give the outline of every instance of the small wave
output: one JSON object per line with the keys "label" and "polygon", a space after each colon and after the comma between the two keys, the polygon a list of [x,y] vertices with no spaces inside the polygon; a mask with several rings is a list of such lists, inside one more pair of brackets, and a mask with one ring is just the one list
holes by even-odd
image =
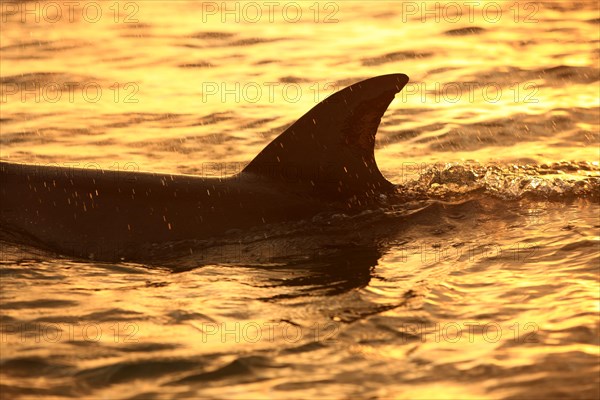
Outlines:
{"label": "small wave", "polygon": [[449,30],[445,32],[446,35],[453,36],[461,36],[478,34],[482,33],[486,31],[484,28],[478,27],[464,27],[466,28],[461,28]]}
{"label": "small wave", "polygon": [[454,198],[477,192],[505,200],[516,200],[526,198],[531,198],[539,200],[555,200],[579,198],[597,201],[600,197],[600,169],[597,164],[586,162],[561,162],[548,165],[491,165],[487,166],[452,163],[430,166],[414,180],[398,186],[399,192],[408,198],[417,198],[422,197],[443,199]]}

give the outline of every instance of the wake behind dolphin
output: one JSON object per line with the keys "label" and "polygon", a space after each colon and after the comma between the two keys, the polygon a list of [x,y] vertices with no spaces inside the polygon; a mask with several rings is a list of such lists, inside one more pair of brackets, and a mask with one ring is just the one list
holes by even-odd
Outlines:
{"label": "wake behind dolphin", "polygon": [[385,179],[377,167],[374,155],[375,135],[382,117],[394,97],[409,81],[405,74],[392,74],[375,77],[356,83],[328,97],[299,119],[262,150],[239,174],[226,178],[205,178],[197,176],[65,168],[0,162],[0,220],[3,231],[12,233],[11,238],[24,237],[52,250],[79,257],[89,257],[89,249],[102,247],[109,250],[96,255],[97,259],[111,261],[122,259],[133,260],[143,258],[142,250],[144,245],[191,239],[204,239],[220,235],[235,229],[246,229],[258,225],[307,218],[324,211],[347,211],[359,210],[377,201],[380,195],[394,192],[394,185]]}

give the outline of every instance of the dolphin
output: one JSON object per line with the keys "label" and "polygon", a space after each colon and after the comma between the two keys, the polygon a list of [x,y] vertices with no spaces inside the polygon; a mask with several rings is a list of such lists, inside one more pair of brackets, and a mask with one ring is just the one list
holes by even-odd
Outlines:
{"label": "dolphin", "polygon": [[74,257],[89,258],[94,248],[94,259],[104,261],[139,260],[144,258],[144,248],[150,244],[209,238],[262,225],[311,218],[322,212],[358,212],[380,201],[381,197],[395,192],[395,186],[384,177],[377,166],[374,155],[375,136],[382,117],[394,97],[409,82],[405,74],[390,74],[372,78],[356,83],[333,94],[315,106],[266,146],[240,173],[224,178],[209,178],[189,175],[100,170],[20,164],[0,161],[0,228],[4,240],[25,240],[59,253]]}

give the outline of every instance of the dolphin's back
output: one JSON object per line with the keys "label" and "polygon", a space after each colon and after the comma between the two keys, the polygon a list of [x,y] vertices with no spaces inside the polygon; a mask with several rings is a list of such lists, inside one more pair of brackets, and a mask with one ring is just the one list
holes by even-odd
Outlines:
{"label": "dolphin's back", "polygon": [[243,229],[254,225],[278,221],[282,219],[307,216],[318,207],[314,202],[303,200],[265,184],[260,178],[251,179],[246,175],[223,179],[211,179],[190,176],[41,166],[0,162],[0,222],[3,230],[25,234],[52,249],[80,257],[95,254],[96,258],[118,259],[123,255],[136,254],[135,247],[144,244],[213,237],[232,229]]}
{"label": "dolphin's back", "polygon": [[181,218],[185,212],[185,227],[191,226],[191,222],[197,222],[201,215],[189,211],[198,208],[197,194],[204,186],[202,181],[197,179],[174,179],[168,175],[108,171],[15,164],[2,162],[0,168],[1,190],[1,209],[0,218],[3,228],[26,232],[50,247],[60,249],[71,248],[74,253],[86,254],[88,248],[96,248],[103,245],[125,247],[132,242],[176,240],[187,232],[173,228],[181,224]]}
{"label": "dolphin's back", "polygon": [[334,94],[316,106],[268,145],[241,173],[226,179],[212,179],[193,176],[41,166],[0,162],[0,233],[16,233],[63,253],[85,257],[93,253],[99,259],[139,258],[145,245],[187,239],[204,239],[223,234],[232,229],[243,229],[261,224],[306,218],[322,211],[360,209],[381,194],[392,191],[394,186],[383,177],[374,159],[375,135],[382,116],[395,95],[409,81],[405,74],[392,74],[365,80]]}

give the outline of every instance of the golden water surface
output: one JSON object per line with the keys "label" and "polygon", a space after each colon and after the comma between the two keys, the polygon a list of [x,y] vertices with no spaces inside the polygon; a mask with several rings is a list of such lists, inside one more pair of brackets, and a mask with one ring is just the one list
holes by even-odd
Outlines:
{"label": "golden water surface", "polygon": [[599,124],[600,18],[597,2],[509,1],[450,2],[352,1],[207,2],[137,1],[2,1],[1,6],[0,157],[3,161],[221,176],[237,172],[273,138],[327,95],[359,80],[390,73],[406,73],[412,80],[391,104],[378,131],[376,157],[384,176],[398,185],[407,202],[358,216],[323,216],[308,223],[269,227],[217,242],[164,267],[75,260],[43,252],[32,245],[2,242],[0,393],[1,398],[365,398],[599,398]]}

